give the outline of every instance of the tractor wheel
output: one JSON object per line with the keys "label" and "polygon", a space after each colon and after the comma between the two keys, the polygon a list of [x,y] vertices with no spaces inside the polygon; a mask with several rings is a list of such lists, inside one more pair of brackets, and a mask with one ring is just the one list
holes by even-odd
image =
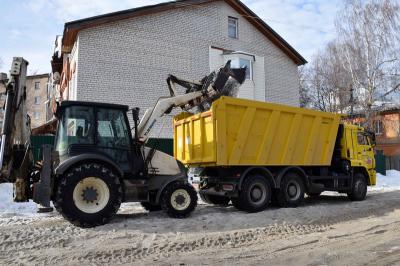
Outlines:
{"label": "tractor wheel", "polygon": [[280,186],[280,189],[277,194],[277,201],[280,207],[296,207],[300,205],[303,201],[305,192],[304,185],[302,180],[298,174],[290,172],[284,176]]}
{"label": "tractor wheel", "polygon": [[161,207],[170,217],[175,218],[185,218],[194,210],[197,205],[197,194],[194,188],[190,184],[181,182],[177,181],[179,182],[174,182],[168,185],[163,191],[161,197]]}
{"label": "tractor wheel", "polygon": [[206,203],[216,205],[228,205],[230,200],[229,198],[222,196],[214,195],[210,195],[199,193],[201,200]]}
{"label": "tractor wheel", "polygon": [[150,212],[159,211],[162,209],[160,205],[156,205],[152,203],[148,202],[142,202],[140,203],[142,207],[146,210]]}
{"label": "tractor wheel", "polygon": [[242,188],[238,200],[239,200],[238,204],[238,208],[251,213],[254,212],[258,212],[264,210],[268,205],[271,199],[271,187],[269,183],[263,176],[259,175],[254,175],[246,178],[242,185]]}
{"label": "tractor wheel", "polygon": [[63,216],[66,219],[75,225],[81,227],[92,227],[105,224],[115,215],[119,208],[122,200],[122,189],[118,175],[108,168],[100,164],[94,163],[87,163],[75,167],[71,169],[59,180],[56,195],[56,203],[57,209]]}
{"label": "tractor wheel", "polygon": [[360,173],[356,173],[354,177],[352,186],[351,191],[347,193],[348,196],[350,200],[355,201],[361,201],[365,199],[367,192],[367,183],[366,179],[364,175]]}

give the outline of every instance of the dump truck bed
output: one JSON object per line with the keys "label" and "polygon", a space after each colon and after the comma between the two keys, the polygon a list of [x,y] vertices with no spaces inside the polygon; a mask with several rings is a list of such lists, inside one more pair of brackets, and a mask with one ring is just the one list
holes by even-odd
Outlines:
{"label": "dump truck bed", "polygon": [[288,106],[284,105],[227,97],[222,97],[213,103],[211,110],[193,115],[186,113],[180,114],[174,118],[174,154],[176,158],[185,164],[191,166],[288,166],[292,165],[301,166],[324,166],[330,165],[341,116],[341,115]]}

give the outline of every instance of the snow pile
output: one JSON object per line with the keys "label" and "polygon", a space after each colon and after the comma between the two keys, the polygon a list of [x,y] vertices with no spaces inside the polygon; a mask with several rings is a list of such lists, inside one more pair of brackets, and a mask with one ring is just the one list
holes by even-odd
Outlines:
{"label": "snow pile", "polygon": [[377,173],[377,185],[374,187],[372,187],[372,190],[382,190],[389,191],[396,190],[400,190],[400,171],[394,170],[387,170],[385,175],[384,175]]}
{"label": "snow pile", "polygon": [[31,201],[32,202],[21,203],[13,202],[13,184],[7,183],[2,183],[4,184],[0,184],[0,215],[1,213],[16,214],[31,214],[36,213],[37,208],[35,203]]}

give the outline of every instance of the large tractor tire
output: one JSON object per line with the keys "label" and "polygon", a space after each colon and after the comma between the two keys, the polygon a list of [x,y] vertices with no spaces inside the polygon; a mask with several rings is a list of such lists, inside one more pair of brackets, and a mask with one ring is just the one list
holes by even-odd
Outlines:
{"label": "large tractor tire", "polygon": [[105,224],[116,214],[120,206],[122,199],[122,188],[120,183],[119,176],[106,166],[96,163],[87,163],[72,168],[66,174],[62,176],[58,183],[58,187],[56,191],[55,202],[56,209],[61,213],[63,217],[75,225],[81,227],[92,227]]}
{"label": "large tractor tire", "polygon": [[263,176],[259,175],[248,176],[244,181],[239,195],[239,197],[237,200],[232,200],[235,207],[239,209],[239,210],[243,210],[251,213],[256,212],[262,211],[267,207],[270,202],[271,198],[271,185]]}
{"label": "large tractor tire", "polygon": [[146,210],[150,212],[158,211],[162,210],[161,205],[156,205],[152,203],[148,202],[141,202],[141,206]]}
{"label": "large tractor tire", "polygon": [[284,176],[282,181],[280,185],[280,188],[276,195],[277,202],[280,207],[296,207],[300,205],[304,200],[305,190],[303,181],[298,174],[293,172],[289,172]]}
{"label": "large tractor tire", "polygon": [[199,193],[201,200],[206,203],[216,205],[228,205],[230,201],[230,198],[222,196],[214,195],[210,195]]}
{"label": "large tractor tire", "polygon": [[355,201],[361,201],[365,199],[366,198],[367,190],[367,182],[365,176],[361,173],[356,173],[354,176],[351,191],[347,193],[348,196],[350,200]]}
{"label": "large tractor tire", "polygon": [[170,217],[175,218],[185,218],[190,215],[191,212],[196,208],[198,199],[197,194],[194,188],[190,184],[178,181],[170,184],[163,190],[161,197],[161,207]]}

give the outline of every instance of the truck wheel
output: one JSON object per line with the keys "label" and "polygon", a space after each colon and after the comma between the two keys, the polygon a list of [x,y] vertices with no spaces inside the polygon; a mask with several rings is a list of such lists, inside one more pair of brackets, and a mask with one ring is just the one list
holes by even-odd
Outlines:
{"label": "truck wheel", "polygon": [[351,191],[347,193],[348,196],[350,200],[355,201],[361,201],[365,199],[367,192],[367,184],[366,179],[364,175],[360,173],[356,173],[354,177],[352,186]]}
{"label": "truck wheel", "polygon": [[302,180],[298,174],[290,172],[284,176],[280,186],[280,188],[276,195],[278,204],[281,207],[296,207],[300,205],[303,201],[305,192],[304,185]]}
{"label": "truck wheel", "polygon": [[156,205],[149,202],[142,202],[140,203],[142,207],[146,210],[150,212],[159,211],[162,209],[161,206],[162,205]]}
{"label": "truck wheel", "polygon": [[185,218],[194,210],[197,205],[197,194],[194,188],[190,184],[181,182],[173,182],[166,187],[162,193],[161,200],[161,207],[170,217],[175,218]]}
{"label": "truck wheel", "polygon": [[228,205],[230,200],[229,198],[222,196],[214,195],[210,195],[199,193],[201,194],[199,194],[202,201],[209,204],[218,205]]}
{"label": "truck wheel", "polygon": [[242,189],[239,195],[239,204],[238,208],[248,212],[258,212],[264,210],[268,205],[271,199],[271,187],[268,181],[263,177],[259,175],[253,175],[246,178],[242,185]]}
{"label": "truck wheel", "polygon": [[57,209],[63,216],[66,219],[75,225],[81,227],[92,227],[105,224],[115,215],[119,208],[122,200],[122,188],[118,176],[110,169],[102,165],[94,163],[88,163],[73,168],[60,179],[56,193],[56,203]]}

